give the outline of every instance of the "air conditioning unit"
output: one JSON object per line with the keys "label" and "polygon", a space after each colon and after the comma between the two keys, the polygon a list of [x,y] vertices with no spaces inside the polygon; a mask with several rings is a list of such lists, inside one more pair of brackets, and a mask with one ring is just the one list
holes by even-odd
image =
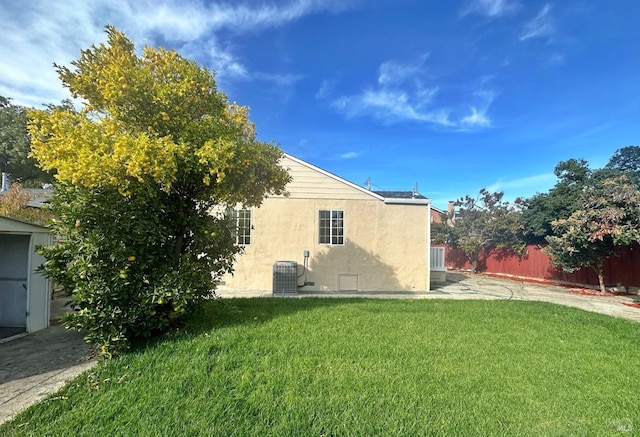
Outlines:
{"label": "air conditioning unit", "polygon": [[298,291],[297,282],[297,262],[293,261],[276,261],[273,265],[273,295],[296,295]]}

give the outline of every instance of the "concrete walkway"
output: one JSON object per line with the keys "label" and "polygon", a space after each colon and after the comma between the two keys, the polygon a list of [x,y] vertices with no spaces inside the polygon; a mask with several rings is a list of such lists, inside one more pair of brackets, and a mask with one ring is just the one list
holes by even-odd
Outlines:
{"label": "concrete walkway", "polygon": [[54,299],[51,305],[51,316],[50,327],[44,330],[0,343],[0,424],[11,419],[18,413],[52,393],[58,391],[65,383],[96,364],[96,360],[90,358],[92,349],[84,342],[82,334],[76,331],[64,329],[60,322],[60,318],[67,309],[64,305],[67,299]]}
{"label": "concrete walkway", "polygon": [[[65,330],[60,324],[59,317],[64,311],[63,300],[53,300],[52,305],[52,326],[43,331],[0,344],[0,424],[13,418],[16,414],[60,389],[65,383],[96,364],[96,360],[90,358],[91,350],[83,340],[80,333]],[[549,302],[625,319],[640,323],[640,309],[625,304],[640,303],[640,296],[588,295],[563,287],[476,275],[448,272],[448,283],[434,287],[433,291],[412,293],[396,292],[363,293],[349,292],[302,292],[296,297],[358,297],[404,299],[486,299],[490,300],[507,299]],[[236,292],[218,291],[220,298],[243,297],[272,297],[272,292],[258,291]]]}

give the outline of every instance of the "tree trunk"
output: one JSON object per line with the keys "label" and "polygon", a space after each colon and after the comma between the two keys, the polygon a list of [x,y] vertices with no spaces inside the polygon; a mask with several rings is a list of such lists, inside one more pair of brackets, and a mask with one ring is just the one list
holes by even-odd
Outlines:
{"label": "tree trunk", "polygon": [[599,284],[601,293],[605,293],[606,291],[604,282],[604,278],[602,273],[599,273],[598,276]]}
{"label": "tree trunk", "polygon": [[473,273],[477,273],[477,270],[478,258],[477,254],[474,253],[469,256],[469,260],[471,265],[471,269]]}
{"label": "tree trunk", "polygon": [[598,278],[599,286],[600,290],[602,293],[606,293],[606,290],[604,281],[603,266],[602,262],[600,262],[595,266],[593,268],[595,271]]}

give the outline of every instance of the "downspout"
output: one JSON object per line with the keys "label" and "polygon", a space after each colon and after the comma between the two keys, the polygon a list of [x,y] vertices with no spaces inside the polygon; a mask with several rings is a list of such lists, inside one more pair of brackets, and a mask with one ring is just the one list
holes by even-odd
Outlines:
{"label": "downspout", "polygon": [[426,205],[427,209],[427,239],[426,268],[426,291],[429,292],[430,290],[431,265],[431,204],[431,200],[428,201],[430,202]]}

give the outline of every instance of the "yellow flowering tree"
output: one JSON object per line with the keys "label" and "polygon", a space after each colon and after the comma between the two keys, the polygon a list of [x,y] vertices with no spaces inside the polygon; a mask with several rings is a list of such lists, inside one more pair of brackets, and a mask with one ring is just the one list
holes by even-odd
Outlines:
{"label": "yellow flowering tree", "polygon": [[121,32],[107,25],[108,42],[80,52],[81,56],[68,67],[56,65],[59,77],[75,98],[83,101],[81,111],[68,108],[29,112],[29,132],[32,138],[32,154],[44,170],[56,172],[56,194],[53,204],[59,218],[54,229],[63,237],[63,244],[42,249],[48,261],[43,270],[70,293],[75,310],[65,320],[66,326],[86,330],[88,341],[100,346],[106,355],[125,349],[135,340],[166,330],[185,313],[195,310],[203,299],[212,293],[221,275],[232,270],[232,263],[239,250],[234,243],[232,225],[221,215],[212,214],[213,209],[221,210],[230,205],[258,206],[267,193],[282,194],[290,176],[278,163],[283,154],[277,145],[256,141],[255,126],[249,121],[247,108],[231,102],[217,88],[213,73],[173,51],[147,47],[137,56],[133,43]]}

